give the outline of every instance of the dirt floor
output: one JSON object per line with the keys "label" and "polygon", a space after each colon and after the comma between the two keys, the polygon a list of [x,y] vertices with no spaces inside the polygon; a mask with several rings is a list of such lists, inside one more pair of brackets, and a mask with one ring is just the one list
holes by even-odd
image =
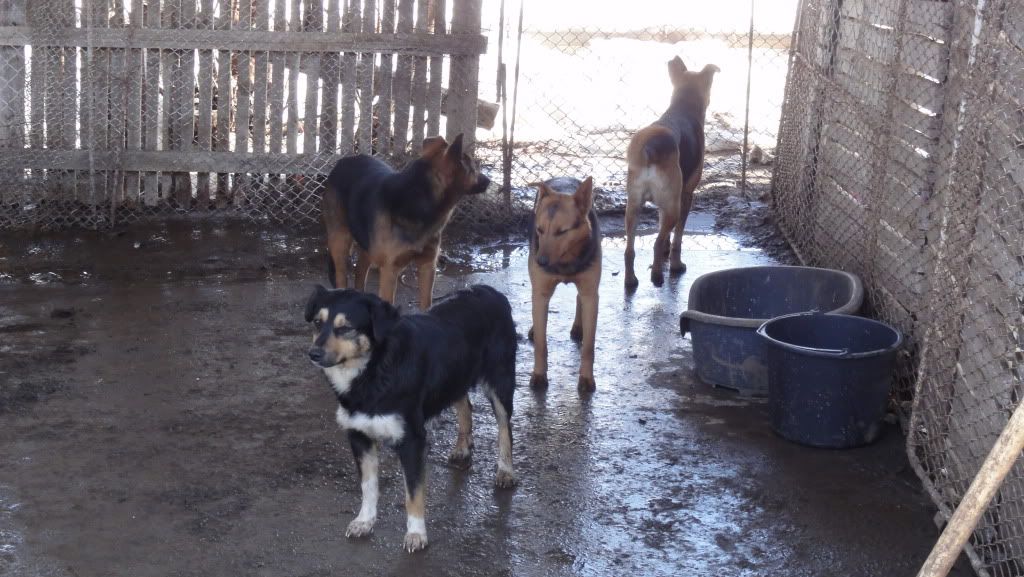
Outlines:
{"label": "dirt floor", "polygon": [[[765,403],[701,385],[693,376],[691,345],[677,331],[691,281],[702,273],[726,267],[774,262],[784,251],[746,247],[741,236],[703,212],[692,217],[684,246],[688,272],[657,290],[643,274],[638,292],[627,296],[622,289],[622,237],[615,237],[616,221],[608,221],[597,348],[597,394],[582,400],[575,389],[579,350],[569,339],[574,293],[561,287],[552,302],[550,391],[537,395],[527,388],[532,346],[522,341],[515,411],[515,461],[522,484],[512,492],[494,491],[495,425],[484,401],[476,397],[476,457],[470,471],[449,469],[445,457],[455,438],[454,416],[447,413],[432,424],[428,510],[429,550],[412,556],[400,549],[405,526],[400,469],[393,455],[383,459],[381,511],[373,536],[364,540],[346,540],[343,530],[359,508],[359,485],[347,443],[334,422],[335,402],[324,377],[305,359],[309,331],[301,319],[304,300],[325,271],[319,232],[297,233],[224,223],[150,225],[116,232],[0,236],[0,576],[255,576],[402,575],[445,576],[568,575],[913,576],[936,538],[932,508],[904,456],[902,435],[893,427],[873,447],[844,451],[813,450],[785,442],[770,432]],[[529,327],[530,294],[522,239],[510,238],[481,247],[450,247],[435,293],[479,282],[490,283],[509,295],[521,334]],[[651,236],[640,240],[639,270],[650,264]],[[404,277],[400,300],[412,299],[412,277]]]}

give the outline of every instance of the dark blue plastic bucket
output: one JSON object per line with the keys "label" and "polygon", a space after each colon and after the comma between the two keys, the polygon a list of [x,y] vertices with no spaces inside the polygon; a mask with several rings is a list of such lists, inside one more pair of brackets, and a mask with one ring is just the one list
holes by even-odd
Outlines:
{"label": "dark blue plastic bucket", "polygon": [[746,395],[763,396],[768,394],[767,366],[762,342],[755,332],[764,322],[783,315],[813,311],[856,314],[862,305],[863,289],[860,279],[852,274],[838,270],[795,266],[757,266],[727,269],[711,272],[698,277],[690,288],[687,309],[680,315],[680,329],[683,336],[691,334],[695,370],[701,381],[716,386],[729,388]]}
{"label": "dark blue plastic bucket", "polygon": [[782,437],[801,444],[829,448],[847,448],[871,443],[880,435],[891,386],[896,355],[903,339],[900,332],[884,323],[856,316],[815,313],[802,313],[775,318],[766,322],[756,331],[765,344],[769,386],[769,406],[772,428]]}

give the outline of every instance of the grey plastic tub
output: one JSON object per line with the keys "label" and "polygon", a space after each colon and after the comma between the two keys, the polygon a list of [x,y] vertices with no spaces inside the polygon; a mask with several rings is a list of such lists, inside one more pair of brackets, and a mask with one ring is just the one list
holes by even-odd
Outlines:
{"label": "grey plastic tub", "polygon": [[813,313],[804,313],[776,318],[763,324],[757,333],[765,344],[769,378],[769,410],[773,430],[782,437],[801,444],[825,448],[847,448],[872,443],[880,435],[893,377],[896,355],[903,341],[901,333],[887,324],[856,316]]}
{"label": "grey plastic tub", "polygon": [[691,333],[696,373],[703,382],[735,390],[745,395],[766,396],[768,392],[768,374],[763,345],[756,332],[763,323],[773,318],[794,313],[816,311],[841,314],[854,314],[859,311],[863,298],[863,285],[856,275],[833,269],[791,266],[756,266],[721,270],[703,275],[696,279],[690,289],[687,310],[680,316],[680,331],[684,335]]}

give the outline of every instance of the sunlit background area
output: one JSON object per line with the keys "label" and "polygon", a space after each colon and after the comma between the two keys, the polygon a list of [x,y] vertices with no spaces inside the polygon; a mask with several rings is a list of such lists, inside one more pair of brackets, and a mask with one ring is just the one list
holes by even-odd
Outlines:
{"label": "sunlit background area", "polygon": [[481,57],[480,99],[500,103],[497,81],[504,69],[508,95],[493,127],[477,130],[485,157],[490,148],[492,161],[498,165],[498,147],[503,137],[512,140],[513,160],[509,180],[512,187],[541,178],[592,173],[599,187],[612,192],[623,188],[625,147],[632,132],[656,119],[667,106],[671,92],[665,63],[678,54],[692,70],[714,63],[722,70],[715,79],[707,121],[708,182],[725,180],[743,187],[750,182],[765,182],[777,134],[785,84],[790,41],[797,5],[796,0],[769,2],[734,0],[719,2],[640,0],[624,11],[617,3],[574,0],[558,2],[485,0],[482,24],[488,29],[488,52]]}

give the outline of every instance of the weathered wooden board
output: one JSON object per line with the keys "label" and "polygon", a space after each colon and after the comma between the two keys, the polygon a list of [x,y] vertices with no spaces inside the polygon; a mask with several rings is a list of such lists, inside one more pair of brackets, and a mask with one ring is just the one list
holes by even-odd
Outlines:
{"label": "weathered wooden board", "polygon": [[[418,153],[422,146],[426,128],[427,86],[428,75],[427,70],[429,60],[422,56],[416,58],[413,63],[412,91],[411,96],[413,105],[411,117],[412,143],[412,153]],[[430,0],[418,0],[415,28],[417,33],[426,34],[434,26],[430,11]]]}
{"label": "weathered wooden board", "polygon": [[[0,83],[0,148],[24,148],[25,123],[25,110],[26,64],[24,51],[17,47],[0,47],[0,68],[3,72],[5,82]],[[20,0],[1,0],[0,5],[0,24],[24,24],[26,17],[25,4]],[[0,173],[5,183],[14,183],[23,178],[19,170],[7,170]],[[4,192],[0,192],[0,199],[4,199]]]}
{"label": "weathered wooden board", "polygon": [[[409,122],[412,103],[411,98],[413,57],[404,54],[398,56],[396,68],[393,78],[394,115],[393,146],[395,154],[400,157],[406,155],[409,139]],[[399,13],[397,27],[397,33],[411,33],[414,23],[414,0],[400,0],[398,8]]]}
{"label": "weathered wooden board", "polygon": [[[231,129],[232,112],[234,108],[232,101],[232,86],[233,80],[231,50],[218,48],[217,56],[216,124],[215,128],[214,151],[230,151],[232,138]],[[230,30],[232,23],[231,17],[233,2],[229,0],[215,0],[219,5],[219,14],[215,26],[218,32],[226,32]],[[228,174],[217,174],[216,179],[216,206],[223,206],[230,195],[230,180]]]}
{"label": "weathered wooden board", "polygon": [[[214,58],[212,50],[198,50],[199,64],[197,82],[198,89],[196,129],[196,146],[198,150],[213,151],[213,88]],[[196,204],[199,209],[204,210],[211,208],[213,199],[211,195],[210,173],[198,173],[197,178]],[[213,0],[200,0],[200,9],[198,17],[197,27],[201,29],[210,29],[214,27]],[[133,0],[140,3],[142,0]]]}
{"label": "weathered wooden board", "polygon": [[[145,51],[134,48],[125,51],[125,86],[126,98],[125,123],[126,127],[125,148],[132,151],[142,150],[142,89],[145,79]],[[125,192],[122,204],[137,205],[142,189],[142,172],[125,172]],[[128,27],[136,31],[141,28],[144,8],[143,0],[130,0]]]}
{"label": "weathered wooden board", "polygon": [[[85,219],[91,224],[150,213],[151,209],[205,210],[242,207],[253,199],[245,191],[285,190],[276,186],[288,180],[296,191],[308,184],[282,175],[310,174],[336,155],[358,150],[401,160],[410,149],[418,149],[426,130],[443,133],[445,121],[472,140],[479,104],[476,95],[479,55],[486,50],[486,39],[480,32],[480,0],[253,0],[93,0],[78,7],[74,0],[47,0],[46,4],[22,0],[0,0],[0,59],[6,72],[0,109],[0,146],[14,149],[10,161],[23,162],[24,168],[10,171],[9,181],[40,178],[47,181],[38,194],[93,204]],[[124,206],[143,210],[118,211]]]}
{"label": "weathered wooden board", "polygon": [[[358,119],[357,132],[358,152],[364,154],[371,154],[373,147],[373,88],[377,54],[373,52],[363,52],[359,57],[358,80]],[[364,0],[362,16],[362,30],[364,34],[373,34],[376,26],[376,0]]]}
{"label": "weathered wooden board", "polygon": [[124,29],[94,29],[70,28],[44,31],[24,26],[0,26],[0,46],[43,46],[66,47],[181,49],[184,45],[196,49],[222,49],[235,51],[306,52],[324,53],[333,52],[368,52],[433,56],[438,55],[478,55],[486,51],[487,39],[479,34],[445,35],[438,36],[410,34],[342,33],[305,32],[301,31],[276,32],[242,29],[220,30],[142,29],[131,35]]}
{"label": "weathered wooden board", "polygon": [[[51,169],[88,170],[90,166],[124,165],[125,170],[147,172],[176,172],[187,171],[221,173],[286,174],[307,174],[313,159],[324,155],[296,155],[285,153],[243,153],[232,151],[182,151],[178,150],[106,151],[70,150],[41,151],[28,149],[11,150],[6,160],[28,169]],[[341,158],[336,155],[327,155],[328,158]]]}
{"label": "weathered wooden board", "polygon": [[[429,78],[426,96],[426,135],[431,136],[441,134],[440,126],[441,112],[441,87],[444,58],[436,56],[429,60]],[[461,94],[463,90],[465,66],[459,63],[457,58],[450,59],[449,90],[455,89]],[[444,34],[446,30],[445,16],[446,0],[432,0],[433,18],[433,29],[435,34]],[[462,132],[460,116],[456,115],[448,118],[446,137],[451,141],[457,133]],[[466,15],[462,12],[467,7],[456,3],[453,7],[453,33],[462,27],[461,21]]]}
{"label": "weathered wooden board", "polygon": [[[391,154],[392,143],[391,139],[392,129],[391,121],[393,105],[393,77],[394,55],[390,53],[385,53],[380,55],[380,64],[376,72],[374,83],[377,102],[375,112],[375,121],[379,126],[380,135],[376,143],[376,153],[383,156],[387,156]],[[379,33],[384,34],[393,34],[395,30],[396,4],[395,0],[383,0],[380,18],[380,26]]]}
{"label": "weathered wooden board", "polygon": [[902,68],[909,72],[921,74],[940,82],[945,80],[947,72],[949,59],[948,44],[938,42],[929,38],[910,34],[904,36],[901,58]]}
{"label": "weathered wooden board", "polygon": [[908,32],[936,40],[947,40],[952,26],[953,4],[947,1],[929,0],[909,0],[907,8],[907,17],[906,28]]}
{"label": "weathered wooden board", "polygon": [[[341,75],[342,81],[341,130],[339,151],[343,153],[351,153],[355,147],[355,117],[358,71],[358,55],[350,51],[343,54]],[[361,12],[359,0],[346,0],[347,4],[342,24],[342,30],[347,33],[357,30],[361,30]]]}
{"label": "weathered wooden board", "polygon": [[[314,52],[303,55],[302,60],[303,71],[305,75],[305,100],[303,118],[303,152],[308,153],[316,152],[318,137],[320,114],[318,110],[321,57],[319,53]],[[321,0],[305,0],[304,23],[304,30],[318,32],[322,30],[323,22],[323,6]]]}
{"label": "weathered wooden board", "polygon": [[[319,134],[320,138],[319,151],[326,153],[334,153],[338,147],[337,143],[339,112],[338,103],[341,78],[341,58],[338,53],[326,54],[321,57],[320,76],[322,84],[322,109]],[[326,32],[341,31],[341,0],[324,0],[328,18],[325,25]]]}

